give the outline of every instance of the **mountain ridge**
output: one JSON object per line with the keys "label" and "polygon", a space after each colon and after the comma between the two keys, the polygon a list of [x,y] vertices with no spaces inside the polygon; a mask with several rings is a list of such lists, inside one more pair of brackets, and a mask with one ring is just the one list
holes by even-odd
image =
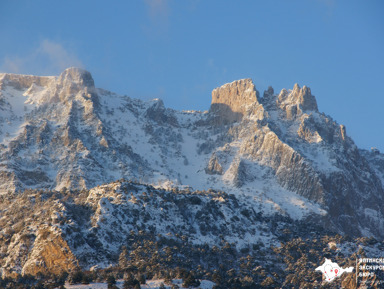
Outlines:
{"label": "mountain ridge", "polygon": [[222,86],[213,90],[211,108],[207,113],[179,111],[167,108],[160,99],[145,102],[96,88],[91,74],[83,69],[69,68],[57,77],[41,77],[4,74],[0,76],[2,118],[0,123],[1,139],[0,191],[4,193],[29,189],[63,190],[68,189],[88,189],[123,178],[167,188],[188,186],[197,189],[213,188],[236,194],[246,194],[259,199],[266,212],[276,212],[296,218],[314,214],[333,230],[354,235],[384,236],[380,226],[383,215],[383,184],[381,154],[362,153],[347,134],[345,126],[339,124],[330,117],[318,111],[316,98],[312,94],[310,88],[296,84],[292,90],[283,89],[277,96],[271,87],[261,97],[251,79],[242,79]]}

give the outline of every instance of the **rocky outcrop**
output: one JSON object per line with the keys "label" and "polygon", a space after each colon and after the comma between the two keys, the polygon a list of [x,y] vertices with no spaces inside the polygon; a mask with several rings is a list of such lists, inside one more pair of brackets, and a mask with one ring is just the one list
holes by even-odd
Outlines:
{"label": "rocky outcrop", "polygon": [[258,131],[255,135],[248,138],[243,142],[240,148],[240,153],[249,157],[258,162],[260,164],[272,168],[275,175],[279,183],[284,187],[290,190],[295,191],[309,199],[319,203],[324,204],[326,193],[316,172],[305,159],[305,158],[288,145],[281,141],[275,133],[267,130],[266,132],[262,131]]}
{"label": "rocky outcrop", "polygon": [[171,110],[165,108],[163,101],[159,99],[155,99],[151,101],[151,106],[146,110],[145,115],[147,118],[161,125],[165,124],[167,125],[178,126],[178,122],[176,118],[173,114]]}
{"label": "rocky outcrop", "polygon": [[24,75],[14,74],[4,73],[0,73],[0,90],[6,88],[4,87],[9,86],[14,88],[18,90],[27,89],[31,87],[33,85],[41,86],[41,87],[50,85],[55,81],[55,77],[49,76],[42,76]]}
{"label": "rocky outcrop", "polygon": [[240,188],[248,181],[251,179],[247,172],[246,164],[245,164],[244,160],[243,160],[239,158],[235,158],[228,169],[225,174],[225,178],[231,182],[235,187]]}
{"label": "rocky outcrop", "polygon": [[246,113],[250,105],[257,104],[259,103],[258,98],[259,94],[254,85],[251,79],[243,79],[230,83],[226,84],[212,91],[212,100],[210,109],[210,113],[214,115],[214,124],[219,125],[227,124],[235,122],[240,121]]}
{"label": "rocky outcrop", "polygon": [[277,99],[277,104],[282,110],[286,112],[287,119],[292,119],[296,117],[296,115],[300,115],[304,112],[313,111],[318,112],[317,102],[315,98],[311,93],[310,88],[305,86],[304,85],[302,89],[298,84],[295,84],[293,90],[289,91],[283,89],[279,95]]}
{"label": "rocky outcrop", "polygon": [[74,100],[77,100],[87,104],[86,107],[88,107],[88,111],[93,111],[94,107],[98,107],[99,103],[98,97],[95,91],[94,81],[91,74],[87,71],[77,68],[68,68],[58,77],[55,83],[53,93],[54,98],[61,102],[67,103]]}
{"label": "rocky outcrop", "polygon": [[93,88],[94,86],[94,81],[92,76],[91,73],[83,69],[72,67],[67,69],[58,77],[57,81],[58,85],[65,86],[79,85],[77,86],[80,87],[84,87]]}
{"label": "rocky outcrop", "polygon": [[347,134],[346,133],[346,127],[344,125],[340,125],[340,132],[342,140],[345,140]]}
{"label": "rocky outcrop", "polygon": [[76,258],[73,254],[66,241],[61,237],[50,231],[49,227],[44,229],[40,230],[34,243],[33,248],[26,263],[24,265],[21,273],[24,274],[36,275],[40,273],[46,274],[47,272],[58,275],[64,272],[71,272],[80,267]]}
{"label": "rocky outcrop", "polygon": [[323,140],[318,131],[317,132],[316,124],[313,119],[309,116],[306,115],[306,116],[301,119],[301,122],[298,130],[297,133],[299,137],[309,143],[318,143],[322,141],[324,141]]}
{"label": "rocky outcrop", "polygon": [[223,172],[222,166],[220,165],[218,157],[217,158],[216,154],[213,154],[210,159],[206,168],[205,167],[205,172],[208,174],[212,175],[216,174],[221,175]]}

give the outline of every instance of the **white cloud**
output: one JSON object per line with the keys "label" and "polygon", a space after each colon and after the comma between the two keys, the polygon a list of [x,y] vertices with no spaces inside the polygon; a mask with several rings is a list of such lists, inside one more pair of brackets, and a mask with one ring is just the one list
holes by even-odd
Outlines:
{"label": "white cloud", "polygon": [[61,71],[71,66],[79,67],[83,67],[83,65],[77,56],[67,50],[59,43],[48,40],[43,40],[37,52],[48,57],[50,61],[50,65],[55,68],[59,69]]}
{"label": "white cloud", "polygon": [[46,39],[41,41],[36,48],[22,56],[16,55],[9,55],[3,58],[2,62],[0,64],[0,71],[11,73],[33,74],[40,75],[44,74],[47,75],[51,75],[58,74],[67,68],[72,66],[79,67],[84,67],[84,66],[77,56],[72,52],[59,43],[51,40]]}
{"label": "white cloud", "polygon": [[24,61],[21,58],[17,57],[13,57],[5,56],[3,62],[0,68],[1,73],[2,72],[15,73],[21,73],[23,69],[22,69]]}

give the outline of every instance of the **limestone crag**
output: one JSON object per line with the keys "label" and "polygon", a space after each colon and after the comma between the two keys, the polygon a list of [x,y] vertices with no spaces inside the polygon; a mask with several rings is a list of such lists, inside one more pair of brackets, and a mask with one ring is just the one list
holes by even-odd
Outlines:
{"label": "limestone crag", "polygon": [[73,254],[66,241],[61,236],[55,235],[55,233],[50,232],[50,228],[46,228],[39,231],[28,259],[23,265],[22,274],[37,275],[39,272],[44,274],[48,272],[58,275],[64,272],[70,272],[75,270],[79,267],[77,258]]}
{"label": "limestone crag", "polygon": [[6,86],[9,86],[14,88],[18,90],[29,88],[33,85],[40,86],[49,86],[55,79],[55,77],[49,76],[42,76],[24,75],[12,74],[4,73],[0,73],[0,89],[2,89]]}
{"label": "limestone crag", "polygon": [[309,111],[313,111],[318,112],[317,102],[315,98],[311,93],[311,89],[305,86],[304,85],[302,89],[298,84],[295,84],[293,90],[289,92],[287,90],[283,89],[279,95],[277,99],[277,103],[280,108],[286,112],[286,117],[289,119],[295,118],[297,114],[301,115],[304,112]]}
{"label": "limestone crag", "polygon": [[223,172],[222,166],[221,166],[217,157],[216,154],[213,154],[210,159],[208,163],[208,165],[206,169],[205,170],[207,174],[222,174]]}
{"label": "limestone crag", "polygon": [[226,124],[236,122],[241,120],[247,111],[248,106],[259,102],[258,100],[259,94],[254,85],[251,79],[242,79],[222,86],[213,90],[212,93],[212,100],[210,109],[210,113],[214,114],[216,118],[215,119],[216,124]]}

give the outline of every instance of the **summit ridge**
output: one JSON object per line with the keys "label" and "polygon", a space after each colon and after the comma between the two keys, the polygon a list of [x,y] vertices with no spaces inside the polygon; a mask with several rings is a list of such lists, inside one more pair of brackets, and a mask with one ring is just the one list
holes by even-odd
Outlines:
{"label": "summit ridge", "polygon": [[349,136],[345,127],[319,111],[316,99],[308,87],[295,84],[292,90],[284,89],[277,95],[271,86],[261,97],[251,79],[243,79],[226,84],[212,91],[212,103],[208,113],[177,111],[165,107],[163,102],[157,99],[147,102],[116,94],[96,87],[91,73],[83,69],[68,68],[58,77],[47,77],[0,74],[0,194],[35,189],[64,191],[70,189],[89,189],[121,179],[125,179],[168,189],[189,187],[201,190],[211,189],[221,190],[236,195],[246,195],[258,199],[264,212],[270,214],[278,213],[296,219],[301,219],[316,216],[321,224],[329,229],[354,235],[384,236],[382,223],[384,208],[384,199],[382,154],[360,150]]}

